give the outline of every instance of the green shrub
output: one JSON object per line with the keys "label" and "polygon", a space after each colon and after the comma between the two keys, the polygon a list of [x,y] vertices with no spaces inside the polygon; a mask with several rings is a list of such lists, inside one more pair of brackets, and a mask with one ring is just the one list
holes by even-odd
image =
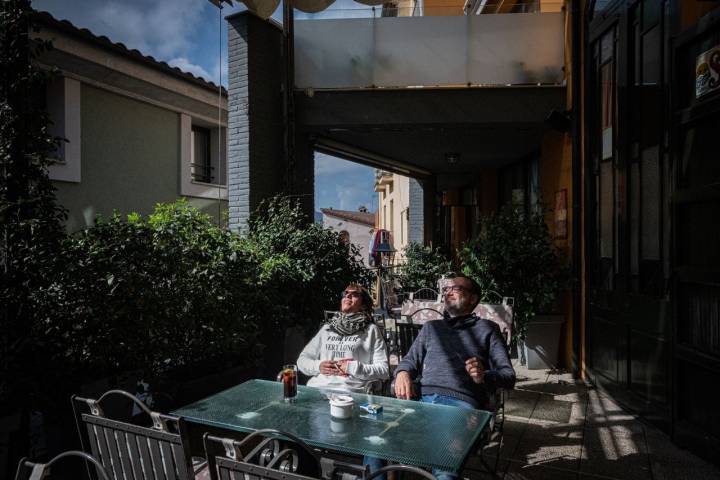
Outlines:
{"label": "green shrub", "polygon": [[148,218],[133,213],[125,219],[116,214],[105,220],[99,219],[95,226],[67,238],[63,245],[62,258],[63,268],[57,271],[53,283],[37,297],[44,314],[43,328],[36,334],[55,355],[54,366],[77,375],[75,380],[82,382],[129,370],[143,370],[150,376],[161,375],[171,369],[210,360],[233,358],[236,363],[249,364],[257,351],[259,314],[266,301],[252,274],[257,267],[244,253],[236,236],[215,226],[210,218],[180,200],[173,204],[159,204]]}
{"label": "green shrub", "polygon": [[33,59],[51,47],[50,42],[30,41],[33,13],[28,0],[13,1],[0,3],[0,118],[0,412],[11,413],[29,408],[33,398],[39,395],[31,378],[42,373],[41,367],[44,351],[36,349],[32,334],[37,321],[33,300],[35,292],[47,284],[64,234],[63,223],[66,212],[56,203],[53,187],[48,177],[46,169],[60,140],[48,134],[49,118],[42,106],[47,82],[50,74],[40,69]]}
{"label": "green shrub", "polygon": [[405,262],[401,268],[398,277],[400,284],[405,292],[413,292],[423,288],[428,288],[437,289],[437,280],[452,273],[452,263],[439,248],[434,248],[417,243],[409,243],[404,251],[405,257]]}
{"label": "green shrub", "polygon": [[337,310],[341,291],[349,282],[358,282],[366,286],[370,285],[371,275],[362,263],[359,252],[355,246],[346,244],[341,241],[338,233],[307,220],[298,203],[283,197],[276,197],[262,203],[251,219],[248,234],[241,242],[243,251],[258,264],[257,280],[272,297],[276,313],[271,317],[275,331],[281,331],[290,326],[305,326],[308,331],[315,330],[323,318],[323,310]]}
{"label": "green shrub", "polygon": [[489,296],[491,291],[515,298],[515,335],[524,338],[527,322],[537,313],[553,310],[559,292],[567,284],[567,270],[562,264],[554,246],[541,212],[526,213],[522,210],[508,206],[500,210],[497,214],[484,218],[482,232],[480,236],[466,244],[462,251],[463,272],[477,281],[484,296]]}

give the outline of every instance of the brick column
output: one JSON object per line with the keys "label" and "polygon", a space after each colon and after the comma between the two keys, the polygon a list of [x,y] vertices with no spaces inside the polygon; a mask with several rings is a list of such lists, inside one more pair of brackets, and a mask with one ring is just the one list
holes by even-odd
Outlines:
{"label": "brick column", "polygon": [[247,15],[236,15],[228,18],[228,164],[228,190],[229,212],[229,228],[234,231],[245,232],[247,225],[247,221],[250,214],[250,175],[249,108],[249,64],[247,26]]}
{"label": "brick column", "polygon": [[423,188],[420,182],[413,178],[409,178],[409,213],[408,242],[424,243],[424,197]]}

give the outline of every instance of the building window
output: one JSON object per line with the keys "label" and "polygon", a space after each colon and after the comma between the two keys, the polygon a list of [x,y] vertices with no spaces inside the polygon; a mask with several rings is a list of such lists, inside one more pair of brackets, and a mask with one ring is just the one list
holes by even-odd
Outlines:
{"label": "building window", "polygon": [[226,126],[222,125],[221,127],[193,118],[186,114],[181,114],[181,149],[181,195],[202,198],[227,200],[227,157]]}
{"label": "building window", "polygon": [[390,214],[389,225],[390,225],[389,229],[392,233],[394,230],[394,201],[390,199]]}
{"label": "building window", "polygon": [[622,189],[616,178],[615,160],[616,149],[615,140],[617,132],[615,128],[617,107],[616,86],[616,31],[614,26],[602,36],[594,45],[594,97],[595,101],[594,118],[595,140],[592,147],[592,154],[596,207],[596,251],[595,282],[598,287],[608,290],[615,289],[615,276],[618,272],[617,237],[618,233],[616,228],[617,202],[616,189]]}
{"label": "building window", "polygon": [[343,244],[348,245],[350,244],[350,236],[348,232],[344,230],[340,232],[339,235],[340,240]]}
{"label": "building window", "polygon": [[[190,164],[191,177],[194,182],[205,183],[215,185],[226,185],[227,183],[225,176],[225,128],[219,130],[217,126],[212,127],[203,125],[199,125],[193,122],[191,129],[191,140],[190,151],[191,155]],[[222,149],[220,148],[219,141],[222,143]],[[217,137],[221,135],[221,140]]]}
{"label": "building window", "polygon": [[77,80],[64,77],[58,77],[51,80],[47,86],[45,100],[45,107],[52,123],[47,130],[49,134],[66,140],[59,145],[55,153],[54,163],[48,167],[49,178],[56,181],[75,182],[81,182],[81,120],[80,116],[81,86]]}
{"label": "building window", "polygon": [[193,181],[207,183],[215,183],[215,169],[211,157],[211,151],[210,147],[211,139],[210,130],[206,128],[196,126],[192,126],[191,137],[191,173]]}
{"label": "building window", "polygon": [[[523,160],[504,167],[499,170],[499,203],[503,206],[509,204],[517,208],[527,209],[528,205],[528,200],[532,200],[533,194],[537,197],[537,191],[533,192],[533,188],[537,189],[537,185],[533,185],[533,180],[538,181],[532,178],[531,173],[532,162],[538,162],[535,158],[533,161]],[[471,205],[475,203],[471,198],[464,198],[460,205]],[[467,193],[472,195],[472,190]]]}

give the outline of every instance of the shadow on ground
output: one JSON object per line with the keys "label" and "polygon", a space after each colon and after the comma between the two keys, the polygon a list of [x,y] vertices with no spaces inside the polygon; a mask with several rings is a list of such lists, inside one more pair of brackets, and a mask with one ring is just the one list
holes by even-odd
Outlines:
{"label": "shadow on ground", "polygon": [[627,412],[609,397],[581,383],[575,383],[569,375],[551,371],[533,371],[517,366],[519,380],[516,388],[506,401],[506,420],[502,445],[495,441],[484,449],[482,455],[486,462],[492,466],[497,459],[497,477],[481,472],[483,468],[479,457],[471,458],[464,476],[471,480],[498,478],[517,480],[524,479],[545,479],[668,480],[672,479],[705,480],[720,478],[720,469],[675,446],[667,435],[642,422]]}

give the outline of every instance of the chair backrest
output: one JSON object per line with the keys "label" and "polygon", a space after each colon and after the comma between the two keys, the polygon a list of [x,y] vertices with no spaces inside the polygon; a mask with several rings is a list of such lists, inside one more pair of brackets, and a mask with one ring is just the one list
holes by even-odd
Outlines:
{"label": "chair backrest", "polygon": [[[136,480],[162,478],[166,475],[168,479],[191,480],[194,476],[184,423],[181,418],[150,411],[148,407],[130,393],[120,390],[109,390],[97,400],[73,396],[72,403],[83,449],[88,450],[102,463],[112,480]],[[152,421],[152,426],[142,426],[108,418],[104,414],[101,403],[110,396],[124,396],[137,405]],[[91,471],[89,470],[90,479],[95,479]]]}
{"label": "chair backrest", "polygon": [[442,302],[430,301],[405,301],[400,310],[401,318],[412,323],[418,324],[422,324],[430,320],[443,319],[444,304]]}
{"label": "chair backrest", "polygon": [[401,361],[407,354],[414,341],[417,337],[422,327],[421,325],[399,323],[397,326],[397,350],[398,360]]}
{"label": "chair backrest", "polygon": [[320,462],[313,450],[298,438],[290,434],[270,429],[256,431],[245,437],[242,441],[205,434],[203,440],[211,480],[225,480],[235,478],[249,478],[253,480],[315,480],[321,477]]}
{"label": "chair backrest", "polygon": [[413,301],[418,300],[425,300],[439,302],[441,301],[441,294],[437,291],[431,288],[422,288],[418,290],[409,294],[409,300]]}
{"label": "chair backrest", "polygon": [[96,458],[84,452],[78,451],[67,451],[58,455],[46,463],[39,463],[33,462],[25,458],[21,459],[16,472],[15,480],[41,480],[50,477],[51,468],[62,459],[70,458],[74,457],[84,459],[89,469],[91,463],[95,467],[98,477],[103,480],[111,480],[106,471]]}
{"label": "chair backrest", "polygon": [[398,360],[402,360],[409,350],[412,344],[417,337],[422,327],[422,325],[403,323],[397,323],[397,346]]}
{"label": "chair backrest", "polygon": [[383,332],[384,333],[387,329],[387,321],[386,316],[382,313],[373,313],[372,316],[373,323],[379,327],[380,327]]}
{"label": "chair backrest", "polygon": [[513,328],[514,304],[514,299],[511,297],[500,297],[500,303],[489,303],[482,301],[475,307],[474,312],[478,317],[486,319],[498,324],[508,347],[512,339]]}
{"label": "chair backrest", "polygon": [[395,471],[409,472],[413,474],[424,478],[428,480],[436,480],[436,477],[430,473],[424,470],[417,467],[399,464],[395,465],[390,465],[379,469],[374,472],[363,480],[372,480],[377,477],[388,472],[397,472]]}
{"label": "chair backrest", "polygon": [[404,317],[404,322],[397,322],[397,332],[398,356],[400,361],[407,354],[410,348],[417,337],[424,323],[430,320],[443,319],[443,312],[437,308],[443,308],[442,304],[437,304],[433,303],[433,307],[426,307],[418,308],[408,315]]}

